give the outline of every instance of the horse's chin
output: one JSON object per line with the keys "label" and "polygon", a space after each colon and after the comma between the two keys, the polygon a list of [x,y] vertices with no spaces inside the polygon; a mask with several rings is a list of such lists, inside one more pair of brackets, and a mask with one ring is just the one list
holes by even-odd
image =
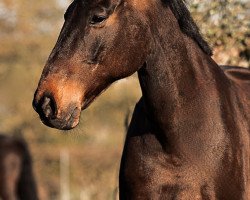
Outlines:
{"label": "horse's chin", "polygon": [[87,109],[94,100],[96,98],[92,98],[84,102],[84,104],[82,106],[82,110],[83,110]]}
{"label": "horse's chin", "polygon": [[91,90],[93,91],[84,97],[86,98],[83,98],[84,100],[81,105],[82,105],[81,109],[84,110],[88,108],[95,100],[97,98],[109,88],[109,86],[115,81],[108,83],[107,82],[103,88],[98,88]]}
{"label": "horse's chin", "polygon": [[97,94],[99,95],[91,96],[90,98],[86,99],[82,105],[82,110],[84,110],[88,108],[95,100],[101,93]]}

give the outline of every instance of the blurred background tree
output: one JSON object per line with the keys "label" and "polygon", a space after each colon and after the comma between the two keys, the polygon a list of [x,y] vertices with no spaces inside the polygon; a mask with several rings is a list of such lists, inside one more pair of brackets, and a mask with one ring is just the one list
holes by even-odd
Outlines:
{"label": "blurred background tree", "polygon": [[250,66],[250,0],[221,0],[217,1],[201,0],[194,0],[188,2],[193,15],[195,19],[199,25],[203,34],[207,39],[213,48],[214,50],[214,57],[217,62],[221,64],[238,65],[246,67]]}
{"label": "blurred background tree", "polygon": [[[139,98],[141,94],[137,80],[135,76],[115,84],[94,103],[88,110],[83,113],[80,126],[69,134],[48,128],[41,124],[37,115],[32,109],[31,103],[41,72],[49,54],[55,43],[63,22],[63,14],[70,1],[66,0],[46,0],[40,1],[24,0],[0,0],[0,130],[7,134],[22,135],[30,145],[34,160],[34,167],[41,199],[51,199],[55,200],[60,198],[60,152],[67,150],[70,156],[70,185],[71,199],[101,199],[111,199],[118,184],[118,172],[125,131],[124,120],[128,110],[132,110],[135,103]],[[221,64],[240,65],[248,68],[250,64],[250,2],[245,0],[221,0],[217,1],[203,0],[189,0],[188,4],[203,34],[214,49],[214,59]]]}

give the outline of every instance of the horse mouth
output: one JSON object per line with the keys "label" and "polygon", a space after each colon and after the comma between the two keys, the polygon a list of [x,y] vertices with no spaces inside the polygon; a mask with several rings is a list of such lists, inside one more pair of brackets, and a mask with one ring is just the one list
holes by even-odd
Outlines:
{"label": "horse mouth", "polygon": [[72,111],[67,113],[70,113],[60,117],[48,117],[44,116],[43,112],[41,115],[38,111],[41,120],[43,124],[52,128],[58,129],[61,130],[69,130],[73,129],[78,125],[80,121],[80,117],[81,109],[77,108],[76,108]]}
{"label": "horse mouth", "polygon": [[49,127],[61,130],[71,130],[75,128],[79,125],[80,121],[80,119],[81,111],[87,109],[91,103],[95,100],[96,96],[95,98],[94,96],[90,98],[83,103],[81,108],[76,107],[73,111],[69,112],[71,111],[66,112],[69,113],[63,117],[58,117],[54,116],[50,117],[45,116],[44,112],[41,112],[37,111],[43,124]]}
{"label": "horse mouth", "polygon": [[82,100],[82,98],[74,98],[77,100],[73,101],[71,96],[66,98],[57,98],[56,100],[55,96],[50,93],[44,93],[41,97],[35,93],[32,105],[33,105],[34,110],[38,113],[41,120],[43,124],[49,127],[61,130],[69,130],[73,129],[79,124],[80,120],[81,111],[84,110],[100,95],[102,91],[100,89],[99,95],[89,95]]}

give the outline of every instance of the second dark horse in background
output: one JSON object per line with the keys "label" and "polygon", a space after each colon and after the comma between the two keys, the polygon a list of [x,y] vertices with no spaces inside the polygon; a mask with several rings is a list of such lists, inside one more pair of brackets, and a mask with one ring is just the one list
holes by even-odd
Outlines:
{"label": "second dark horse in background", "polygon": [[0,135],[0,200],[38,200],[36,185],[35,180],[33,174],[32,165],[32,161],[30,153],[28,147],[26,143],[23,139],[11,137],[6,135]]}
{"label": "second dark horse in background", "polygon": [[65,14],[65,22],[57,43],[50,56],[42,74],[38,87],[34,97],[33,105],[44,123],[48,126],[64,130],[74,128],[79,122],[81,110],[86,108],[99,94],[115,81],[129,76],[137,71],[143,95],[141,99],[136,106],[127,135],[122,158],[120,173],[120,200],[128,200],[163,199],[194,200],[198,199],[211,200],[231,200],[250,199],[249,163],[250,105],[250,73],[248,69],[232,68],[227,69],[225,73],[211,58],[212,53],[209,47],[200,34],[183,0],[74,0]]}

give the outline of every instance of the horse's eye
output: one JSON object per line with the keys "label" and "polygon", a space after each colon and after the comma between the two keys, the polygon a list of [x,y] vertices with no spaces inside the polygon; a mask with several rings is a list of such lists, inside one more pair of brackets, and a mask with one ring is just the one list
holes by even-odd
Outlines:
{"label": "horse's eye", "polygon": [[99,24],[105,21],[107,17],[105,16],[103,16],[93,15],[92,19],[90,20],[90,24],[95,25],[95,24]]}

